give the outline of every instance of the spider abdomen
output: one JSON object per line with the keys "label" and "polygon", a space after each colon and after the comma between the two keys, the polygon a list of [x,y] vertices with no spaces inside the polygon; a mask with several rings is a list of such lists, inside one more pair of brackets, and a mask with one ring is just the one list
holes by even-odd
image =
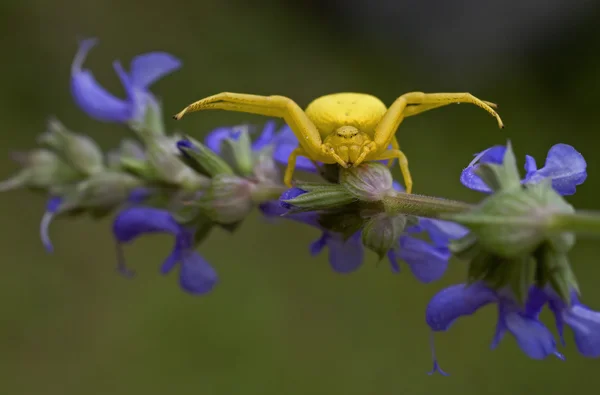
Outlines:
{"label": "spider abdomen", "polygon": [[359,130],[372,136],[374,129],[382,117],[385,113],[387,109],[383,102],[374,96],[360,93],[337,93],[335,94],[326,95],[316,99],[307,106],[305,113],[318,129],[323,140],[333,132],[343,126],[352,126]]}

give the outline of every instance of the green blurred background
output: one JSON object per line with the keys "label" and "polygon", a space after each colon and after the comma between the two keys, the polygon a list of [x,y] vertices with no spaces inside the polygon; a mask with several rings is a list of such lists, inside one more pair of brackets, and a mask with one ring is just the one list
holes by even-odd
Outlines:
{"label": "green blurred background", "polygon": [[[332,273],[324,255],[311,259],[307,245],[319,235],[315,230],[284,221],[274,226],[254,214],[234,236],[216,230],[202,248],[202,254],[217,268],[222,282],[208,297],[193,297],[178,290],[176,276],[161,277],[156,269],[171,247],[169,237],[144,237],[126,250],[128,261],[139,273],[132,282],[115,274],[115,255],[109,220],[96,223],[86,219],[56,221],[51,230],[57,252],[46,255],[37,235],[45,198],[21,190],[1,195],[0,249],[5,250],[0,277],[0,393],[5,394],[434,394],[534,394],[591,393],[600,362],[579,357],[568,332],[567,360],[530,361],[508,336],[496,351],[488,350],[497,315],[493,306],[457,323],[450,332],[436,336],[439,360],[451,377],[426,376],[431,364],[424,311],[429,298],[440,288],[463,280],[465,267],[455,261],[443,281],[421,286],[405,268],[400,275],[392,275],[387,264],[376,265],[373,254],[358,272],[345,276]],[[471,105],[452,106],[406,120],[399,130],[400,143],[409,158],[417,192],[476,202],[481,196],[460,186],[457,178],[474,153],[510,138],[520,159],[529,152],[542,164],[549,146],[561,142],[574,145],[588,160],[589,179],[570,200],[577,208],[600,209],[597,149],[599,145],[597,99],[600,89],[598,2],[523,1],[487,2],[348,1],[272,1],[256,2],[203,0],[91,1],[4,0],[0,5],[1,92],[0,115],[4,137],[0,155],[2,176],[7,177],[18,168],[8,159],[10,152],[30,148],[52,114],[74,130],[88,133],[107,149],[129,133],[124,127],[94,122],[77,109],[69,95],[69,73],[78,38],[94,36],[101,40],[85,64],[108,89],[123,94],[110,62],[153,50],[167,50],[184,60],[183,69],[156,84],[153,91],[164,100],[166,114],[174,113],[192,101],[222,91],[288,95],[302,105],[323,94],[342,91],[360,91],[375,94],[387,103],[406,91],[467,91],[498,104],[507,129],[499,131],[493,118]],[[571,255],[587,304],[600,309],[598,244],[581,239]],[[168,127],[201,137],[215,126],[265,122],[261,117],[221,112],[208,112],[191,116],[178,124],[168,118]]]}

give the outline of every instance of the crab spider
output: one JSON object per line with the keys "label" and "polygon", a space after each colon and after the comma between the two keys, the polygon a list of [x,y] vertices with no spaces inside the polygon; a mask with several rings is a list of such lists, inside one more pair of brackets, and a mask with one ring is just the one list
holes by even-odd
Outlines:
{"label": "crab spider", "polygon": [[299,145],[290,155],[284,177],[284,183],[290,188],[297,157],[301,156],[327,164],[337,163],[344,168],[359,166],[363,161],[389,160],[389,166],[397,158],[405,183],[407,193],[411,193],[413,182],[409,171],[407,158],[400,149],[395,133],[403,119],[433,109],[454,103],[471,103],[480,107],[496,118],[499,128],[503,127],[502,120],[494,109],[496,104],[480,100],[469,93],[434,93],[412,92],[399,96],[388,109],[378,98],[371,95],[358,93],[340,93],[323,96],[314,100],[304,111],[292,100],[283,96],[260,96],[256,95],[224,92],[203,99],[191,104],[173,117],[179,121],[186,113],[203,110],[216,109],[248,113],[283,118],[298,139]]}

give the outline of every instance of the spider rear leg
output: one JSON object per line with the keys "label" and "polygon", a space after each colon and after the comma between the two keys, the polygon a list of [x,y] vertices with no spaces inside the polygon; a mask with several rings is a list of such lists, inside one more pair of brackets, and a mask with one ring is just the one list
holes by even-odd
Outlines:
{"label": "spider rear leg", "polygon": [[292,188],[292,181],[293,175],[295,168],[298,155],[299,156],[303,156],[308,157],[304,151],[301,147],[298,147],[293,150],[289,156],[287,166],[284,175],[284,183],[288,188]]}
{"label": "spider rear leg", "polygon": [[[392,147],[392,149],[396,150],[400,150],[399,142],[398,141],[396,136],[394,134],[394,136],[391,143]],[[392,158],[388,160],[387,164],[388,168],[391,168],[394,162],[394,159],[396,158]]]}

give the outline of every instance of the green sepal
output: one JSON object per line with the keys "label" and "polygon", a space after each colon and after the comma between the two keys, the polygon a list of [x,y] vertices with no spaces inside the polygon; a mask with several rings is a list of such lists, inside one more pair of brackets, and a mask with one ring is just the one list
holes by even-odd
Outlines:
{"label": "green sepal", "polygon": [[222,141],[221,146],[221,155],[228,163],[232,164],[235,169],[242,176],[247,177],[253,173],[254,160],[253,156],[254,156],[251,145],[251,141],[248,129],[248,126],[238,126],[239,130],[237,131],[239,134],[237,139],[227,138]]}
{"label": "green sepal", "polygon": [[521,187],[521,181],[514,153],[512,149],[512,145],[508,141],[503,160],[501,165],[490,163],[484,163],[479,165],[475,172],[490,189],[496,192],[500,190],[509,190],[516,189]]}
{"label": "green sepal", "polygon": [[142,120],[138,122],[132,121],[128,123],[129,127],[139,136],[142,141],[152,140],[154,138],[163,136],[166,134],[163,114],[162,113],[162,104],[155,98],[146,101],[147,105]]}
{"label": "green sepal", "polygon": [[481,251],[481,247],[479,245],[477,241],[477,237],[472,233],[468,233],[461,238],[457,239],[450,240],[449,245],[449,249],[452,254],[457,258],[463,261],[470,261],[476,257]]}
{"label": "green sepal", "polygon": [[344,210],[330,211],[320,214],[318,220],[320,226],[329,231],[341,234],[344,240],[348,239],[357,232],[362,229],[367,220],[361,216],[358,210],[347,209],[349,210]]}
{"label": "green sepal", "polygon": [[572,291],[579,293],[579,288],[577,280],[573,272],[568,258],[566,254],[555,250],[551,244],[545,244],[536,251],[536,258],[538,261],[538,267],[536,273],[536,285],[541,288],[549,284],[553,289],[565,303],[570,304]]}
{"label": "green sepal", "polygon": [[536,260],[531,256],[524,256],[524,257],[510,261],[512,272],[509,278],[509,284],[517,301],[521,304],[525,303],[530,288],[535,282],[536,267],[537,265]]}
{"label": "green sepal", "polygon": [[289,212],[309,211],[333,209],[342,207],[358,200],[352,195],[342,186],[336,184],[332,184],[325,187],[320,187],[316,189],[300,195],[292,199],[290,199],[283,201],[295,207]]}
{"label": "green sepal", "polygon": [[470,284],[474,283],[478,281],[485,281],[493,270],[497,261],[496,257],[481,251],[474,255],[470,261],[468,266],[467,279],[467,283]]}
{"label": "green sepal", "polygon": [[179,148],[190,158],[197,163],[204,172],[211,177],[219,175],[235,175],[235,173],[231,167],[217,154],[201,143],[190,137],[185,138],[192,144],[192,148],[183,147]]}
{"label": "green sepal", "polygon": [[104,170],[104,157],[103,153],[97,144],[88,136],[74,133],[70,131],[56,118],[51,118],[48,122],[48,127],[47,131],[38,137],[38,142],[51,148],[67,163],[74,169],[85,175],[95,174]]}

